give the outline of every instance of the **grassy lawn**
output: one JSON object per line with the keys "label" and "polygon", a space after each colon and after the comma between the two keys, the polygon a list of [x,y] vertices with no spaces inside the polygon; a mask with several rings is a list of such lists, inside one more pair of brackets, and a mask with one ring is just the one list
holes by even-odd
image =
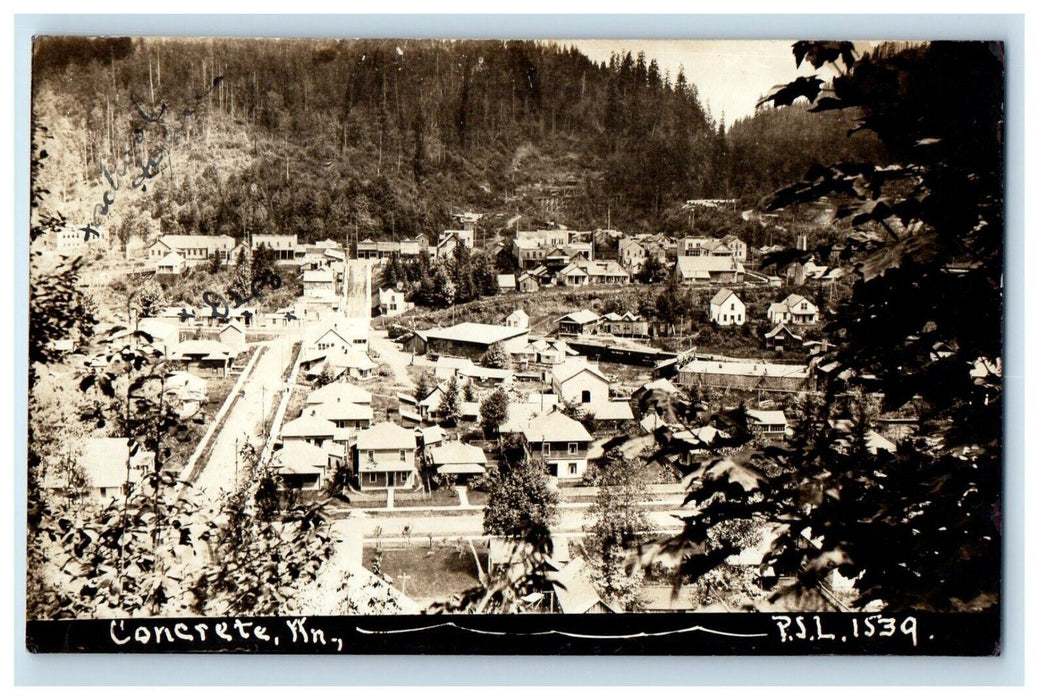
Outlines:
{"label": "grassy lawn", "polygon": [[[448,598],[480,584],[476,574],[475,560],[467,544],[460,547],[440,545],[429,549],[427,539],[421,538],[405,549],[395,549],[383,548],[380,560],[380,571],[391,579],[393,585],[424,606],[435,600]],[[365,547],[363,553],[363,565],[368,568],[373,565],[377,551],[375,547]],[[486,558],[485,548],[477,547],[481,563],[485,566]]]}
{"label": "grassy lawn", "polygon": [[419,492],[397,492],[395,495],[395,505],[401,507],[449,506],[458,506],[460,502],[456,492],[450,489],[440,489],[427,494]]}
{"label": "grassy lawn", "polygon": [[355,383],[371,392],[372,396],[371,406],[374,412],[374,423],[386,421],[386,416],[392,417],[394,421],[398,421],[397,417],[400,404],[396,397],[397,393],[413,394],[413,387],[409,388],[397,382],[396,378],[385,362],[379,362],[379,368],[372,379]]}
{"label": "grassy lawn", "polygon": [[285,423],[300,417],[306,405],[306,400],[309,393],[313,390],[311,386],[297,384],[292,388],[290,397],[288,401],[283,421]]}

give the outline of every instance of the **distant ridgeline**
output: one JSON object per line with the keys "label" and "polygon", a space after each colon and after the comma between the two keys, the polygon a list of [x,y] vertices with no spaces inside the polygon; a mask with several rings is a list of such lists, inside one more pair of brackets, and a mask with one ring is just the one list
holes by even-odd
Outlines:
{"label": "distant ridgeline", "polygon": [[[56,208],[72,209],[91,222],[100,206],[111,229],[143,222],[155,233],[227,234],[242,239],[244,232],[297,234],[302,242],[349,236],[388,240],[445,230],[455,208],[509,212],[540,221],[551,217],[573,226],[683,230],[696,224],[683,205],[693,198],[739,198],[747,208],[759,197],[800,177],[813,162],[874,157],[879,146],[869,134],[846,138],[847,119],[807,114],[802,107],[761,112],[728,128],[709,114],[695,85],[682,72],[628,52],[598,66],[573,47],[527,41],[415,41],[96,39],[39,39],[34,46],[34,118],[45,127],[51,165],[40,174]],[[110,182],[127,161],[123,182]]]}

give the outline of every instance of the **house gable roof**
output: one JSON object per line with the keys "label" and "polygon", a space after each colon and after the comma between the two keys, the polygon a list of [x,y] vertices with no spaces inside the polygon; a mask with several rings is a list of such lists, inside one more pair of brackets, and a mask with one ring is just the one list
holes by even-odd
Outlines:
{"label": "house gable roof", "polygon": [[391,422],[384,422],[357,433],[357,449],[362,450],[375,450],[416,449],[416,439],[413,431]]}
{"label": "house gable roof", "polygon": [[712,273],[727,273],[744,274],[744,269],[740,262],[729,256],[684,256],[678,258],[676,264],[677,271],[685,278],[706,278]]}
{"label": "house gable roof", "polygon": [[331,421],[344,420],[365,420],[369,421],[373,419],[373,409],[368,405],[353,403],[346,403],[333,401],[314,405],[306,408],[304,415],[315,417]]}
{"label": "house gable roof", "polygon": [[593,375],[604,383],[609,384],[611,380],[596,367],[590,364],[586,361],[571,361],[560,364],[553,368],[552,373],[552,377],[557,383],[562,384],[583,373],[588,373]]}
{"label": "house gable roof", "polygon": [[743,304],[744,302],[731,290],[727,288],[723,288],[717,292],[711,300],[709,305],[716,306],[721,306],[732,297],[737,297],[739,303]]}
{"label": "house gable roof", "polygon": [[599,321],[600,317],[590,310],[585,309],[580,311],[576,311],[565,315],[559,318],[557,322],[561,323],[564,321],[571,322],[576,324],[583,325]]}
{"label": "house gable roof", "polygon": [[284,438],[293,437],[301,437],[305,438],[316,437],[334,436],[338,429],[334,423],[321,417],[310,415],[305,415],[286,423],[282,427],[281,434]]}
{"label": "house gable roof", "polygon": [[339,402],[363,404],[370,405],[372,398],[371,392],[351,384],[342,382],[335,382],[319,388],[309,393],[306,399],[306,404],[311,405],[332,402]]}
{"label": "house gable roof", "polygon": [[484,451],[478,447],[466,444],[456,440],[432,449],[430,454],[433,464],[437,465],[452,464],[474,464],[485,465],[487,460]]}
{"label": "house gable roof", "polygon": [[764,334],[764,338],[772,338],[782,334],[786,334],[796,340],[800,340],[800,337],[793,332],[783,323],[780,323],[770,331]]}
{"label": "house gable roof", "polygon": [[524,427],[523,434],[528,442],[584,442],[591,441],[592,436],[582,424],[559,411],[553,412],[535,417]]}
{"label": "house gable roof", "polygon": [[445,328],[435,328],[424,331],[423,339],[430,340],[436,339],[477,344],[489,345],[511,339],[527,333],[527,329],[509,327],[502,325],[497,325],[469,322],[464,322]]}

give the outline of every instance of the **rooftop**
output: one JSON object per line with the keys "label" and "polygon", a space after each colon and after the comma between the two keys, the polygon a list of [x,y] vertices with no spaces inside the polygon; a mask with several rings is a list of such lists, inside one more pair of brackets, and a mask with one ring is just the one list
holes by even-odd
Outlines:
{"label": "rooftop", "polygon": [[749,360],[727,359],[718,360],[695,359],[680,369],[680,372],[691,372],[701,374],[714,374],[744,376],[761,376],[802,378],[807,376],[808,372],[806,365],[797,365],[762,362],[758,360]]}
{"label": "rooftop", "polygon": [[579,358],[572,360],[563,362],[553,368],[551,373],[554,380],[558,383],[563,383],[580,374],[586,372],[590,373],[606,383],[611,381],[595,366],[590,364],[584,359]]}
{"label": "rooftop", "polygon": [[313,437],[334,436],[338,429],[334,423],[329,420],[312,415],[305,415],[284,424],[280,433],[284,438],[293,437],[301,437],[308,438]]}
{"label": "rooftop", "polygon": [[273,465],[281,467],[280,472],[288,471],[295,473],[303,473],[297,469],[308,468],[308,471],[325,468],[328,464],[328,452],[322,448],[305,442],[296,442],[288,444],[273,453]]}
{"label": "rooftop", "polygon": [[584,442],[591,441],[592,437],[582,424],[559,411],[553,412],[533,418],[523,430],[523,434],[528,442]]}
{"label": "rooftop", "polygon": [[444,340],[489,345],[527,334],[528,329],[470,322],[464,322],[445,328],[435,328],[417,332],[424,340]]}
{"label": "rooftop", "polygon": [[727,288],[723,288],[714,295],[710,302],[711,305],[720,306],[728,300],[732,296],[736,296],[734,292]]}
{"label": "rooftop", "polygon": [[337,382],[326,385],[311,392],[306,399],[306,404],[317,404],[331,402],[339,402],[363,404],[370,404],[372,399],[371,392],[349,383]]}
{"label": "rooftop", "polygon": [[416,446],[416,439],[413,431],[391,422],[384,422],[357,433],[357,449],[362,450],[382,450],[409,449],[413,450]]}
{"label": "rooftop", "polygon": [[558,319],[561,322],[566,321],[582,325],[598,321],[600,317],[590,310],[587,309],[567,314]]}
{"label": "rooftop", "polygon": [[458,464],[474,464],[485,465],[487,461],[484,451],[479,447],[468,445],[456,440],[432,449],[431,454],[432,463],[437,465]]}
{"label": "rooftop", "polygon": [[317,417],[331,421],[342,420],[373,420],[373,410],[371,406],[362,404],[332,401],[314,405],[306,408],[303,416]]}

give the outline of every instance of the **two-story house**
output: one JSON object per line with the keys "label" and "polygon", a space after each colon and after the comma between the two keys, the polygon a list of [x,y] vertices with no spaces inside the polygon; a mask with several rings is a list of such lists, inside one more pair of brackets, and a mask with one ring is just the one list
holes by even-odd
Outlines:
{"label": "two-story house", "polygon": [[609,389],[610,381],[599,369],[582,358],[578,358],[553,367],[550,373],[552,386],[561,401],[565,403],[580,403],[583,407],[595,404],[606,404],[609,400]]}
{"label": "two-story house", "polygon": [[712,322],[720,326],[739,325],[744,325],[746,318],[746,307],[744,303],[732,290],[724,288],[718,291],[709,302],[709,317]]}
{"label": "two-story house", "polygon": [[810,325],[816,323],[818,319],[818,308],[803,296],[796,294],[790,294],[784,300],[770,305],[768,309],[768,319],[774,323],[790,323],[798,325]]}
{"label": "two-story house", "polygon": [[297,234],[254,234],[251,238],[251,245],[252,251],[264,246],[274,251],[277,261],[290,261],[294,260],[296,251],[298,247],[298,239]]}
{"label": "two-story house", "polygon": [[563,480],[572,480],[582,478],[587,468],[588,452],[591,445],[592,436],[582,424],[557,410],[534,418],[524,427],[523,434],[533,458],[541,457],[547,465],[550,475]]}
{"label": "two-story house", "polygon": [[356,467],[360,490],[384,489],[389,488],[402,489],[414,487],[417,473],[415,462],[416,450],[416,439],[414,431],[390,422],[382,422],[358,433],[355,453]]}

